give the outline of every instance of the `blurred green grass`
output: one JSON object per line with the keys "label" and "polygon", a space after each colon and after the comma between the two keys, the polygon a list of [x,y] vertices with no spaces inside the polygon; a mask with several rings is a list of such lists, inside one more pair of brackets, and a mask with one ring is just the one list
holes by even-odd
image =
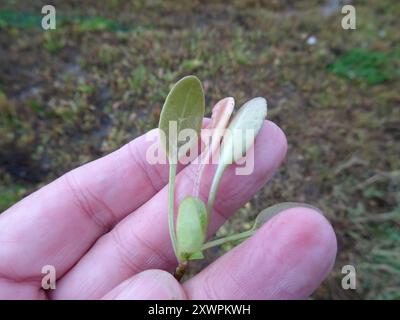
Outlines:
{"label": "blurred green grass", "polygon": [[328,70],[350,80],[358,79],[372,85],[381,83],[391,78],[393,69],[388,69],[389,62],[389,58],[387,54],[379,52],[370,52],[360,48],[356,48],[349,51],[349,52],[335,60]]}
{"label": "blurred green grass", "polygon": [[[99,16],[81,16],[77,15],[69,16],[56,15],[57,23],[59,27],[67,25],[71,25],[75,27],[77,31],[82,32],[109,31],[118,31],[127,30],[124,26],[115,21]],[[2,10],[0,13],[0,27],[5,28],[39,29],[41,28],[41,22],[43,17],[44,16],[37,12],[29,12],[6,10]]]}
{"label": "blurred green grass", "polygon": [[[400,145],[399,40],[399,1],[356,1],[357,29],[345,31],[340,28],[341,11],[331,7],[332,1],[301,1],[291,2],[246,0],[227,3],[220,1],[194,1],[177,3],[173,1],[90,1],[70,1],[54,1],[59,19],[58,29],[46,32],[40,29],[40,11],[43,1],[4,1],[0,10],[0,211],[6,209],[19,199],[72,168],[108,153],[157,125],[160,109],[171,85],[185,74],[196,74],[204,83],[208,113],[215,102],[226,96],[234,96],[239,105],[254,96],[266,96],[269,104],[269,118],[283,128],[288,137],[289,149],[286,162],[269,183],[219,231],[219,235],[226,235],[249,227],[256,214],[264,207],[283,201],[307,202],[320,208],[332,223],[337,234],[339,244],[338,259],[331,275],[312,297],[318,299],[339,298],[398,299],[400,290],[399,181],[400,159]],[[358,273],[358,287],[354,292],[341,289],[341,266],[353,263]],[[206,261],[194,264],[192,274],[223,253],[219,250],[208,252]],[[306,40],[314,36],[317,42],[311,46]]]}

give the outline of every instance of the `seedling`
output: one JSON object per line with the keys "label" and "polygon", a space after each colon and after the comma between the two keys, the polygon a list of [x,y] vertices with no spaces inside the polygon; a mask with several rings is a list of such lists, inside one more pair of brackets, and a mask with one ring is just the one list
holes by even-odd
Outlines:
{"label": "seedling", "polygon": [[[251,229],[240,233],[206,242],[207,231],[219,185],[224,172],[228,165],[241,159],[253,144],[256,137],[262,126],[267,113],[267,104],[264,98],[254,98],[243,105],[229,123],[229,120],[233,111],[234,102],[233,98],[226,98],[217,103],[213,110],[211,123],[208,127],[214,130],[210,142],[200,156],[201,160],[192,194],[183,199],[179,206],[176,224],[174,218],[175,199],[174,195],[176,170],[179,159],[188,153],[199,138],[205,110],[205,100],[201,82],[194,76],[187,76],[176,83],[168,94],[161,113],[159,124],[161,145],[165,151],[169,161],[168,212],[168,223],[172,246],[178,261],[178,265],[175,272],[175,276],[179,281],[184,274],[189,260],[202,259],[204,250],[229,242],[243,240],[251,236],[268,220],[277,213],[291,207],[301,205],[296,203],[284,203],[276,205],[261,211]],[[199,197],[199,190],[205,162],[211,158],[219,149],[219,160],[212,182],[208,197],[207,206]],[[190,140],[181,141],[180,136],[186,130],[190,130],[195,133]]]}

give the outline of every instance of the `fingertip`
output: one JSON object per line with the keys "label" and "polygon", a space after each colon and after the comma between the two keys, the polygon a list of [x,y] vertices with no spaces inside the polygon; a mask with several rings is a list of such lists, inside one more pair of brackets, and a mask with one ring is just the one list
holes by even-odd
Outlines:
{"label": "fingertip", "polygon": [[331,224],[322,213],[314,209],[307,207],[295,207],[283,211],[274,217],[265,225],[259,230],[275,237],[286,238],[288,242],[294,243],[301,246],[301,248],[314,248],[321,249],[325,252],[324,259],[331,261],[335,259],[337,251],[337,241],[335,233]]}
{"label": "fingertip", "polygon": [[333,266],[336,258],[337,250],[337,241],[335,233],[332,226],[322,213],[311,208],[303,207],[295,207],[284,211],[275,216],[265,225],[261,228],[252,241],[259,243],[273,243],[273,246],[268,249],[269,254],[276,258],[275,263],[277,268],[284,272],[280,273],[281,281],[276,283],[274,290],[270,292],[273,298],[286,299],[302,299],[308,297],[320,284],[327,277]]}
{"label": "fingertip", "polygon": [[260,178],[264,184],[279,167],[283,161],[286,155],[288,146],[286,136],[280,127],[273,122],[268,120],[266,120],[256,139],[254,147],[255,152],[255,162],[254,164],[255,176]]}
{"label": "fingertip", "polygon": [[223,256],[185,284],[185,288],[188,296],[194,299],[302,299],[308,297],[320,284],[332,268],[336,255],[336,237],[332,227],[322,214],[310,208],[295,207],[282,212],[275,216],[257,231],[255,235]]}
{"label": "fingertip", "polygon": [[286,155],[288,147],[288,144],[286,136],[282,129],[276,124],[270,120],[266,120],[262,130],[262,134],[265,134],[269,140],[273,143],[274,146],[277,151],[277,157],[284,159]]}

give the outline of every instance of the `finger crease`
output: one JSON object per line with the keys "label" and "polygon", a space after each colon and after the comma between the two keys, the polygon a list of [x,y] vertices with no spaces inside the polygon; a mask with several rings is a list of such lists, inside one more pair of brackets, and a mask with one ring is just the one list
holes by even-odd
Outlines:
{"label": "finger crease", "polygon": [[[139,154],[140,150],[138,148],[136,144],[130,143],[128,145],[128,149],[131,156],[134,160],[139,166],[140,168],[144,173],[147,179],[147,180],[150,184],[155,192],[158,192],[161,188],[155,185],[155,184],[141,158],[136,155]],[[131,150],[134,146],[135,150]]]}
{"label": "finger crease", "polygon": [[[86,214],[86,216],[90,218],[96,225],[102,229],[104,233],[111,229],[112,222],[105,223],[107,222],[101,220],[91,206],[86,194],[92,194],[84,191],[78,184],[75,179],[72,171],[64,175],[64,180],[66,185],[73,195],[78,205],[82,212]],[[93,199],[98,203],[98,199],[94,197]],[[104,203],[102,206],[104,207]]]}
{"label": "finger crease", "polygon": [[[114,229],[111,233],[113,239],[117,246],[117,249],[121,259],[121,261],[135,273],[157,266],[162,265],[169,265],[173,262],[160,252],[151,246],[145,241],[140,238],[133,232],[129,235],[133,236],[134,241],[138,242],[139,246],[132,245],[132,242],[128,245],[123,241],[121,239],[118,229]],[[140,260],[134,253],[134,247],[140,247],[141,252],[144,248],[148,249],[146,251],[150,253],[145,255],[146,260],[146,265],[140,267]],[[152,259],[148,259],[150,255]],[[139,261],[138,263],[134,261]]]}

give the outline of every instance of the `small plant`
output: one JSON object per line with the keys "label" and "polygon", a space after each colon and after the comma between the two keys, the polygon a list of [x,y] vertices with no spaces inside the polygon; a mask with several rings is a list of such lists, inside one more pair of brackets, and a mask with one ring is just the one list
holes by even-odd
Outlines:
{"label": "small plant", "polygon": [[[201,160],[192,194],[183,199],[179,206],[176,225],[174,219],[174,213],[175,199],[174,194],[176,170],[179,159],[188,153],[200,137],[205,108],[205,99],[201,83],[196,76],[187,76],[176,83],[171,90],[167,97],[161,112],[159,124],[161,145],[165,151],[169,161],[168,222],[171,241],[178,263],[175,273],[175,277],[180,280],[184,274],[189,260],[202,259],[204,250],[229,242],[243,240],[251,236],[271,217],[277,213],[293,206],[303,206],[302,204],[292,203],[282,203],[262,210],[257,217],[251,230],[206,242],[207,230],[220,181],[228,165],[241,159],[252,145],[264,122],[267,112],[267,104],[264,98],[254,98],[243,105],[229,123],[234,105],[234,98],[226,98],[217,103],[213,109],[211,122],[207,127],[213,130],[211,141],[199,156]],[[219,159],[209,192],[207,205],[198,197],[203,170],[206,162],[219,150]],[[195,133],[188,141],[179,139],[181,133],[186,130],[190,130]]]}

